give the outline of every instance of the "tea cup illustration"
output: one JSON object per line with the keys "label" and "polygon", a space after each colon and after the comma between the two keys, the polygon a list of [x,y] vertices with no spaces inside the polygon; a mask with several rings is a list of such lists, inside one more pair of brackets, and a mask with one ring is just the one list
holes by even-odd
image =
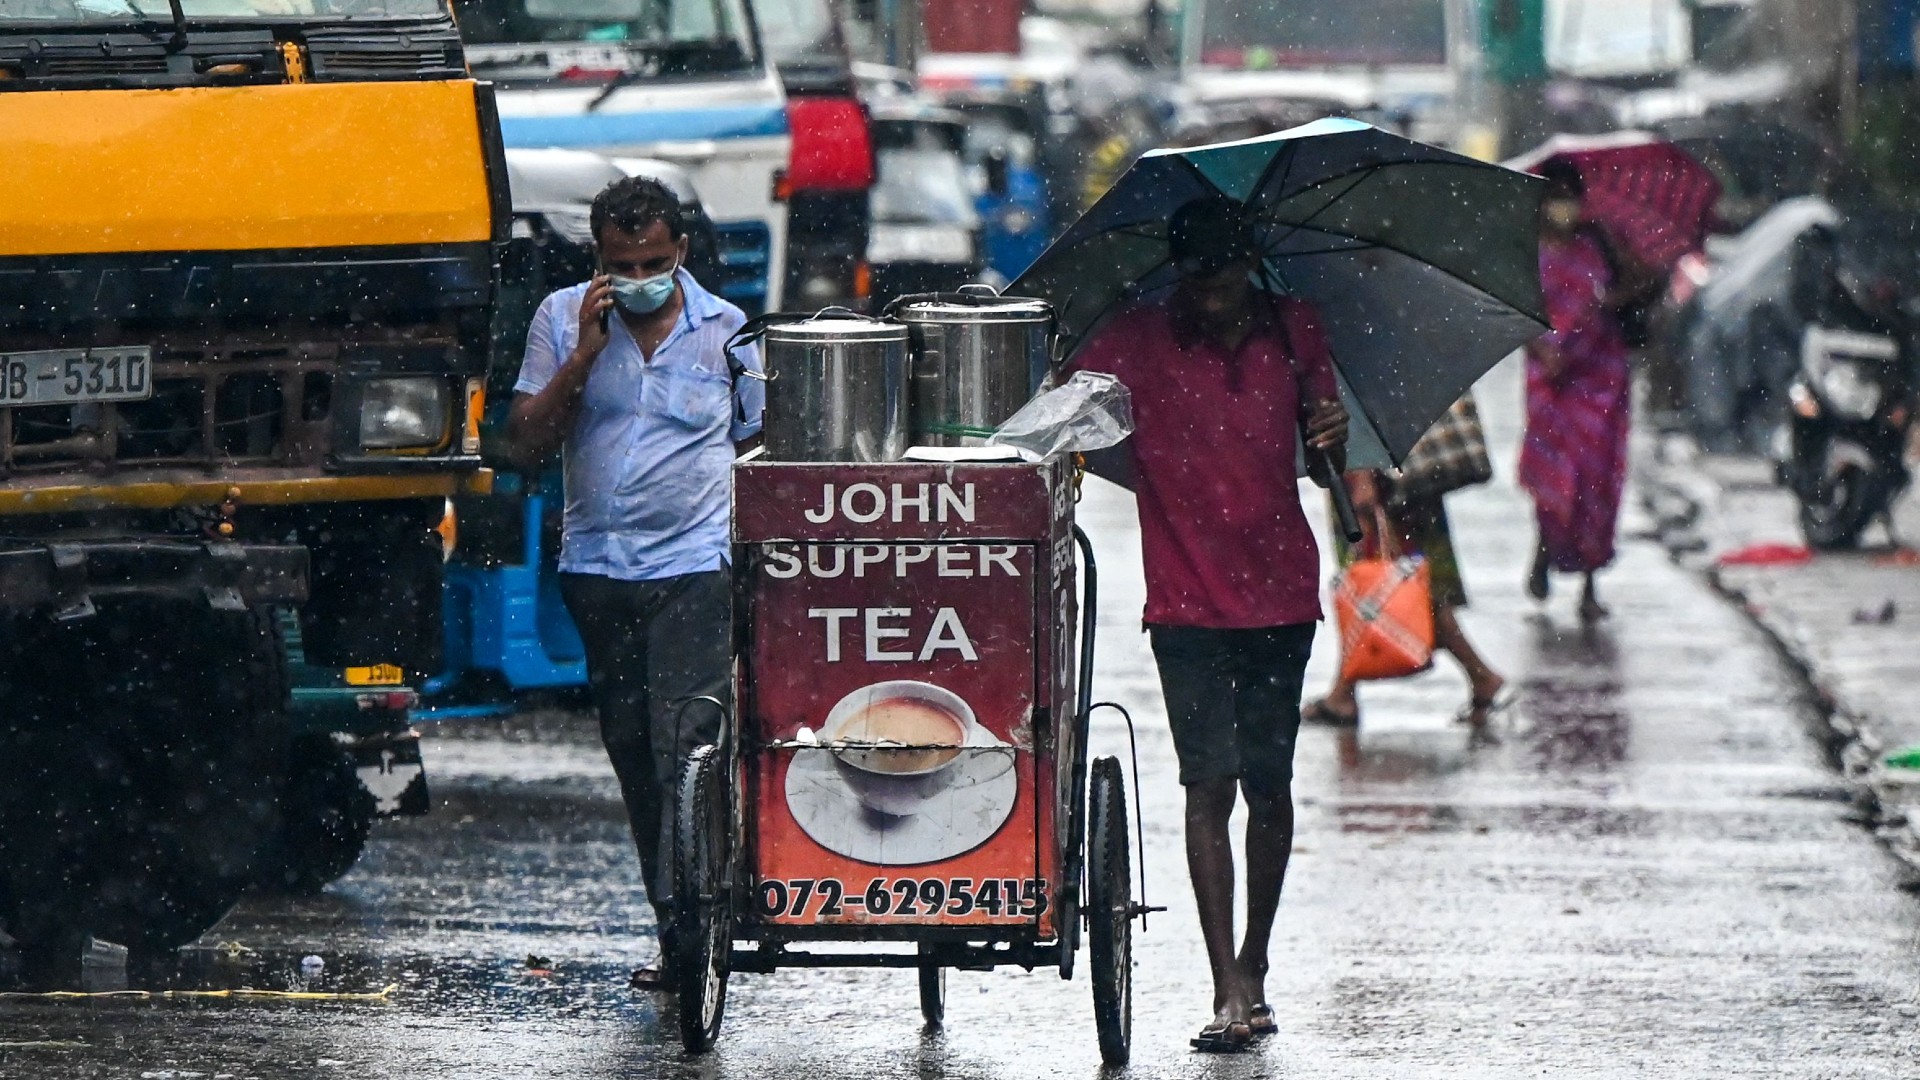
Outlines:
{"label": "tea cup illustration", "polygon": [[836,768],[862,805],[876,813],[902,818],[918,812],[928,799],[947,789],[953,779],[953,770],[966,748],[997,745],[998,740],[980,726],[970,706],[956,694],[935,685],[912,680],[897,680],[868,685],[846,696],[830,710],[821,728],[821,738],[834,755]]}

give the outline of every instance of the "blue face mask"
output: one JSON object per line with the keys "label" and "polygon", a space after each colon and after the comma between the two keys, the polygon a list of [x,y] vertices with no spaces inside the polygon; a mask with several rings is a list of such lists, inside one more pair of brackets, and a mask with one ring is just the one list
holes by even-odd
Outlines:
{"label": "blue face mask", "polygon": [[647,315],[659,310],[674,294],[676,268],[647,278],[611,277],[611,287],[616,304],[629,313],[636,315]]}

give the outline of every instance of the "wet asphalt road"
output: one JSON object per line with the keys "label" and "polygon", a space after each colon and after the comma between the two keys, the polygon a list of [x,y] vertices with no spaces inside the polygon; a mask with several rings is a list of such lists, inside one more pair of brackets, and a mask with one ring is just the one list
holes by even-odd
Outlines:
{"label": "wet asphalt road", "polygon": [[[1222,1059],[1189,1054],[1185,1040],[1209,1013],[1205,971],[1183,870],[1174,766],[1144,636],[1130,500],[1109,488],[1091,490],[1081,512],[1106,571],[1097,690],[1139,716],[1150,900],[1173,908],[1136,934],[1135,1075],[1153,1077],[1595,1076],[1911,1077],[1920,1071],[1920,902],[1902,888],[1902,871],[1849,816],[1844,790],[1823,759],[1803,692],[1744,621],[1644,541],[1630,541],[1606,583],[1613,620],[1589,631],[1577,626],[1570,587],[1540,610],[1521,595],[1528,512],[1503,469],[1502,481],[1454,500],[1455,525],[1474,602],[1466,626],[1524,694],[1484,744],[1448,721],[1467,693],[1452,668],[1365,692],[1359,732],[1308,729],[1298,753],[1299,834],[1268,986],[1284,1033],[1253,1055]],[[553,713],[433,734],[426,749],[437,798],[433,817],[382,826],[361,865],[317,899],[253,898],[186,956],[181,977],[201,985],[360,990],[399,985],[388,1004],[0,1001],[0,1077],[523,1077],[1088,1078],[1100,1073],[1087,983],[1044,973],[953,974],[945,1032],[921,1033],[911,973],[841,971],[736,977],[719,1051],[697,1062],[683,1057],[661,1001],[625,989],[626,971],[654,954],[652,929],[609,772],[587,722]],[[1510,463],[1518,383],[1504,370],[1485,383],[1481,405]],[[1096,752],[1126,753],[1125,728],[1097,720]],[[1333,651],[1324,634],[1309,685],[1323,682]],[[527,954],[552,958],[553,978],[526,974]],[[317,979],[298,974],[306,954],[326,960]]]}

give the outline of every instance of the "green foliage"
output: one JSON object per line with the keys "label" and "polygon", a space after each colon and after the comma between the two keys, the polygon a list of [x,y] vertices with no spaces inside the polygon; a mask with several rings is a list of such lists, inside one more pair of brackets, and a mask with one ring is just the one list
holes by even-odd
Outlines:
{"label": "green foliage", "polygon": [[1545,46],[1545,0],[1488,0],[1481,6],[1485,14],[1484,33],[1488,72],[1494,82],[1509,85],[1546,79],[1548,75]]}
{"label": "green foliage", "polygon": [[1867,85],[1861,88],[1857,123],[1850,137],[1850,155],[1877,192],[1908,206],[1920,206],[1920,84],[1901,81]]}

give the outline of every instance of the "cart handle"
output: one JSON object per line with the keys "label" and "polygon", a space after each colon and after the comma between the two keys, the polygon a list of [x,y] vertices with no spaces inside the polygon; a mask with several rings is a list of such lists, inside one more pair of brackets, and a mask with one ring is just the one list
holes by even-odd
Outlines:
{"label": "cart handle", "polygon": [[1089,538],[1077,524],[1072,527],[1074,540],[1080,553],[1084,571],[1082,622],[1077,691],[1077,712],[1082,721],[1088,716],[1092,707],[1092,680],[1098,596],[1098,575],[1097,564]]}
{"label": "cart handle", "polygon": [[1136,732],[1131,714],[1122,706],[1113,702],[1092,703],[1092,681],[1097,614],[1098,580],[1097,563],[1090,540],[1077,523],[1073,528],[1073,536],[1084,566],[1082,626],[1078,675],[1075,762],[1075,804],[1072,826],[1077,834],[1085,828],[1084,787],[1091,715],[1097,709],[1110,708],[1118,711],[1127,724],[1133,773],[1136,855],[1140,885],[1140,899],[1137,909],[1145,929],[1147,912],[1154,910],[1147,903],[1144,834]]}
{"label": "cart handle", "polygon": [[733,740],[731,729],[732,711],[726,702],[713,695],[694,695],[683,698],[670,699],[665,703],[672,713],[676,745],[685,745],[685,720],[687,711],[691,706],[703,704],[712,706],[720,714],[720,722],[714,744],[730,771]]}
{"label": "cart handle", "polygon": [[[1097,709],[1110,708],[1119,711],[1127,725],[1133,769],[1135,834],[1140,885],[1140,902],[1136,910],[1141,914],[1144,929],[1146,912],[1154,910],[1147,905],[1143,818],[1141,805],[1137,741],[1132,716],[1123,706],[1112,702],[1093,703],[1092,688],[1097,620],[1098,582],[1097,563],[1090,540],[1077,523],[1072,530],[1084,569],[1082,624],[1078,673],[1075,760],[1075,791],[1071,825],[1077,835],[1083,835],[1085,827],[1085,778],[1089,747],[1091,714]],[[1072,876],[1077,882],[1080,867],[1076,865]]]}

